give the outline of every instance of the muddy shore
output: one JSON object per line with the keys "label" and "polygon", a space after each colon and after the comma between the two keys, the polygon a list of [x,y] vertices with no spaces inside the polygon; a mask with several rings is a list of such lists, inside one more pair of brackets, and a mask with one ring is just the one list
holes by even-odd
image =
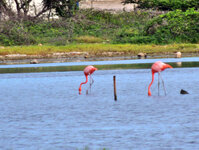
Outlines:
{"label": "muddy shore", "polygon": [[[174,58],[176,57],[175,53],[167,53],[155,54],[157,53],[151,54],[146,54],[146,56],[144,57],[138,57],[137,55],[129,54],[125,54],[121,52],[109,52],[103,53],[99,55],[92,55],[86,52],[71,52],[69,53],[56,53],[45,55],[34,55],[18,54],[4,55],[0,55],[0,63],[1,65],[5,64],[9,65],[10,64],[21,64],[40,63],[52,63],[71,62],[90,61],[94,61],[113,60],[124,60],[135,59],[139,59],[166,58]],[[183,52],[182,57],[199,57],[199,54],[197,53],[184,53]]]}

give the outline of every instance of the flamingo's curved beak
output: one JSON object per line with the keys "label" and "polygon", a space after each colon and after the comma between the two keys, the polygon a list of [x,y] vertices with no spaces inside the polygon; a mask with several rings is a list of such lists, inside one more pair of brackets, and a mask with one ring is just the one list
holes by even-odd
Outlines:
{"label": "flamingo's curved beak", "polygon": [[174,67],[170,66],[172,65],[166,64],[164,65],[164,69],[169,68],[173,69],[172,68]]}
{"label": "flamingo's curved beak", "polygon": [[173,68],[171,65],[167,64],[167,68]]}
{"label": "flamingo's curved beak", "polygon": [[151,96],[151,92],[149,90],[148,92],[148,96]]}
{"label": "flamingo's curved beak", "polygon": [[81,94],[81,86],[79,89],[79,94]]}

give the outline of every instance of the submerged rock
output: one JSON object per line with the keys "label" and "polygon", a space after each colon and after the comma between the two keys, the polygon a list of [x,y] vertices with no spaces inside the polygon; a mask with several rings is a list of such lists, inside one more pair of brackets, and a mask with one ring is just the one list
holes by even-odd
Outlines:
{"label": "submerged rock", "polygon": [[190,94],[188,92],[182,89],[181,88],[180,94]]}

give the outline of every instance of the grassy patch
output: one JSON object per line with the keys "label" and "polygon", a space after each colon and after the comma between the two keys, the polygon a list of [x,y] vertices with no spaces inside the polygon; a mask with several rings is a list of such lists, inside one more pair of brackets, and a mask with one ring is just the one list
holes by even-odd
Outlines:
{"label": "grassy patch", "polygon": [[85,36],[81,36],[74,38],[77,43],[102,43],[103,41],[103,39],[97,37],[91,36],[87,36],[89,35]]}
{"label": "grassy patch", "polygon": [[68,44],[70,45],[62,46],[49,46],[45,45],[41,46],[11,46],[0,48],[0,55],[15,54],[39,55],[41,55],[45,56],[49,54],[57,53],[70,52],[88,52],[88,53],[96,56],[100,55],[104,52],[122,52],[125,54],[137,55],[140,51],[141,52],[149,54],[164,54],[173,53],[179,51],[183,53],[192,53],[199,52],[199,44],[181,44],[161,45],[148,45],[128,44]]}

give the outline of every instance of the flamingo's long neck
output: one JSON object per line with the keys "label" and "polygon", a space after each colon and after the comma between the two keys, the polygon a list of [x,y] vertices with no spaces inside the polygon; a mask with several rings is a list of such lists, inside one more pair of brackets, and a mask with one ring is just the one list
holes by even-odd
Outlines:
{"label": "flamingo's long neck", "polygon": [[151,96],[151,93],[150,88],[154,80],[154,72],[152,70],[152,80],[148,87],[148,96]]}
{"label": "flamingo's long neck", "polygon": [[88,75],[85,75],[86,79],[86,81],[81,83],[79,87],[79,94],[81,94],[81,88],[82,84],[86,84],[88,81]]}

